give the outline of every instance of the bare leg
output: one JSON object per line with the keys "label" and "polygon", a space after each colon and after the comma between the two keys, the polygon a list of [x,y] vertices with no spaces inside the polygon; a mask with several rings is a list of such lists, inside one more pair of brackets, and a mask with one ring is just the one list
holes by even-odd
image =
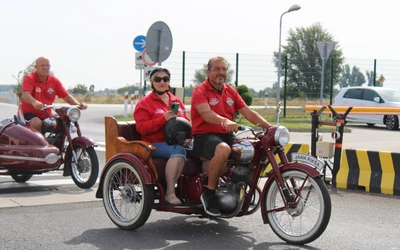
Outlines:
{"label": "bare leg", "polygon": [[[176,182],[179,178],[182,173],[184,165],[184,157],[171,157],[167,162],[165,170],[166,181],[167,185],[166,196],[170,196],[169,197],[168,201],[177,201],[178,199],[175,195],[175,184]],[[173,202],[176,203],[178,202]]]}
{"label": "bare leg", "polygon": [[219,177],[222,175],[225,170],[229,156],[231,152],[231,149],[229,145],[225,143],[221,143],[216,146],[214,157],[210,160],[208,171],[209,169],[208,176],[208,182],[207,187],[211,190],[215,190],[217,186]]}
{"label": "bare leg", "polygon": [[205,160],[203,161],[202,162],[202,172],[203,174],[207,174],[209,169],[210,160]]}
{"label": "bare leg", "polygon": [[40,132],[42,132],[42,120],[40,118],[36,117],[32,119],[29,123],[30,126]]}

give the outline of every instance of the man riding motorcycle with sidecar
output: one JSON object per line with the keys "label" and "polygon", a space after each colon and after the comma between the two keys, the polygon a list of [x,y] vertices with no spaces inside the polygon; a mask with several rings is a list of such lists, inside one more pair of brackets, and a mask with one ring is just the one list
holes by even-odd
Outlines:
{"label": "man riding motorcycle with sidecar", "polygon": [[42,120],[51,116],[51,109],[42,110],[45,104],[50,105],[52,104],[57,96],[66,102],[71,105],[80,105],[80,108],[84,110],[87,108],[87,104],[78,102],[73,96],[69,94],[58,79],[50,74],[50,63],[48,59],[43,57],[36,58],[35,67],[36,71],[26,76],[23,81],[21,91],[21,98],[20,111],[23,115],[26,122],[32,127],[41,132],[43,132],[42,125]]}

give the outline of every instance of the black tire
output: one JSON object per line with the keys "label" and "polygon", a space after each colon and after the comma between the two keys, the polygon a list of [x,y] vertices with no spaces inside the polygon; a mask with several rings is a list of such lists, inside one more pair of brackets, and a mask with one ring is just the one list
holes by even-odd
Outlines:
{"label": "black tire", "polygon": [[[267,188],[265,197],[263,197],[266,207],[262,211],[272,211],[267,213],[269,224],[277,236],[288,243],[301,245],[311,242],[319,237],[324,231],[329,223],[331,212],[331,202],[328,190],[321,177],[312,178],[302,171],[296,170],[287,170],[282,174],[289,192],[295,196],[299,192],[299,197],[297,200],[297,204],[296,208],[286,209],[279,189],[276,180],[272,180]],[[293,188],[293,183],[296,184],[297,189]],[[298,188],[301,188],[300,193]]]}
{"label": "black tire", "polygon": [[398,130],[399,126],[399,121],[398,116],[394,115],[387,115],[389,116],[385,116],[385,124],[387,129],[392,130]]}
{"label": "black tire", "polygon": [[78,162],[76,163],[71,151],[68,151],[66,157],[66,162],[71,163],[64,166],[70,168],[71,172],[71,176],[75,184],[79,187],[83,189],[87,189],[92,187],[96,182],[98,177],[99,171],[99,164],[97,155],[93,147],[84,148],[80,146],[75,146],[75,154],[76,152]]}
{"label": "black tire", "polygon": [[24,183],[32,178],[33,175],[31,174],[11,174],[11,176],[16,182],[20,183]]}
{"label": "black tire", "polygon": [[150,215],[154,202],[154,185],[145,185],[141,175],[139,173],[137,167],[130,162],[125,160],[117,160],[110,165],[110,166],[104,174],[103,187],[102,186],[103,198],[103,203],[106,211],[109,217],[115,225],[122,229],[129,230],[134,230],[142,226],[146,222]]}

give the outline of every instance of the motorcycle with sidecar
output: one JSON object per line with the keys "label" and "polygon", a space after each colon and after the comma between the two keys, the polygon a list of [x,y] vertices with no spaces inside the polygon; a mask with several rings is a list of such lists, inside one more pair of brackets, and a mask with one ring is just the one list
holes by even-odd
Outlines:
{"label": "motorcycle with sidecar", "polygon": [[63,176],[70,176],[78,187],[85,189],[90,188],[96,183],[99,171],[99,167],[98,158],[94,148],[96,145],[92,139],[82,135],[78,121],[81,114],[80,107],[54,107],[50,105],[43,108],[46,109],[53,109],[52,115],[43,121],[43,129],[42,133],[28,126],[20,112],[12,119],[8,118],[0,121],[0,175],[10,175],[16,182],[26,182],[34,175],[56,170],[61,170],[63,164]]}
{"label": "motorcycle with sidecar", "polygon": [[[299,162],[289,162],[283,148],[289,141],[290,135],[286,127],[275,125],[265,131],[255,131],[249,127],[243,128],[237,135],[238,139],[232,147],[232,153],[225,172],[221,177],[219,186],[216,193],[221,214],[220,218],[228,218],[246,216],[254,213],[261,207],[261,215],[264,223],[269,225],[278,237],[289,243],[296,244],[306,244],[318,238],[324,231],[329,223],[331,212],[331,202],[328,189],[322,178],[323,174],[315,167]],[[202,161],[198,158],[187,158],[183,172],[176,185],[176,195],[183,201],[183,205],[170,205],[165,200],[165,168],[166,160],[151,157],[151,153],[156,149],[152,144],[141,140],[134,121],[117,121],[112,117],[105,117],[106,151],[106,164],[101,175],[96,197],[102,199],[107,215],[117,227],[128,230],[136,230],[145,224],[152,210],[185,214],[198,214],[206,217],[200,198],[207,181],[207,174],[203,174],[201,169]],[[268,172],[264,185],[260,188],[261,175],[270,165],[273,169]],[[276,160],[276,156],[280,159],[280,163]]]}

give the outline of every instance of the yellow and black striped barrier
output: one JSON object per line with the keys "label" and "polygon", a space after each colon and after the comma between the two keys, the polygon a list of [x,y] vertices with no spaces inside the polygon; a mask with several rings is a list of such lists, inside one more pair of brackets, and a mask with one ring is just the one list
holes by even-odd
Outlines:
{"label": "yellow and black striped barrier", "polygon": [[[400,114],[400,107],[388,106],[353,106],[349,105],[345,106],[341,105],[329,105],[338,113],[345,113],[349,107],[353,107],[352,108],[350,112],[352,114],[362,114],[366,115],[370,114],[377,115],[381,115]],[[312,112],[315,110],[320,110],[320,109],[325,106],[319,105],[305,105],[303,108],[305,113],[306,112]],[[328,114],[332,113],[331,109],[326,109],[321,113]]]}
{"label": "yellow and black striped barrier", "polygon": [[336,177],[336,188],[354,189],[360,187],[365,188],[366,192],[380,193],[394,195],[400,195],[400,153],[380,151],[354,150],[355,149],[344,149],[342,152],[342,159],[339,170]]}
{"label": "yellow and black striped barrier", "polygon": [[[292,153],[298,153],[309,154],[310,148],[308,144],[304,144],[288,143],[284,148],[287,157],[290,163],[292,161],[291,157]],[[264,177],[272,170],[272,166],[270,165],[268,165],[268,166],[261,174],[262,177]],[[278,165],[280,162],[280,160],[277,154],[275,157],[278,162]]]}

